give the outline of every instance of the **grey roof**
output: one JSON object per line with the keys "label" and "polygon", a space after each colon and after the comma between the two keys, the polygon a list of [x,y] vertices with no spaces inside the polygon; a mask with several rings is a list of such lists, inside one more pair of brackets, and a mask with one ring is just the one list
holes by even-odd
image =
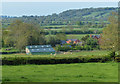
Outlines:
{"label": "grey roof", "polygon": [[63,40],[62,39],[61,44],[65,44],[66,42],[67,41]]}
{"label": "grey roof", "polygon": [[25,46],[29,49],[31,49],[36,48],[34,49],[41,48],[48,48],[53,46],[50,45],[32,45],[28,46]]}
{"label": "grey roof", "polygon": [[92,35],[93,39],[95,36],[98,38],[100,38],[100,35],[96,35]]}
{"label": "grey roof", "polygon": [[67,41],[71,40],[72,41],[76,41],[78,39],[67,39]]}
{"label": "grey roof", "polygon": [[52,47],[51,45],[34,45],[30,46],[26,46],[26,49],[27,47],[30,51],[31,52],[55,52],[55,51]]}
{"label": "grey roof", "polygon": [[38,49],[29,49],[31,53],[32,52],[54,52],[56,51],[52,48],[40,48]]}
{"label": "grey roof", "polygon": [[100,35],[96,35],[97,38],[100,38]]}

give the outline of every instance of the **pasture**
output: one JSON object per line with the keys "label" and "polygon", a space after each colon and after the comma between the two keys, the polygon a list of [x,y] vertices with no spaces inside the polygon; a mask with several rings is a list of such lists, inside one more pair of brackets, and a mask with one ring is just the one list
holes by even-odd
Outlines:
{"label": "pasture", "polygon": [[[65,31],[69,31],[71,29],[69,28],[59,28],[57,29],[45,29],[43,30],[47,30],[51,31],[49,30],[54,31],[60,31],[64,30]],[[97,30],[102,31],[104,29],[102,28],[86,28],[89,30]],[[75,31],[79,30],[77,31],[82,30],[83,30],[83,28],[72,28],[72,30],[77,30]]]}
{"label": "pasture", "polygon": [[[24,53],[12,54],[2,55],[2,64],[5,65],[19,65],[23,64],[21,65],[30,64],[62,64],[67,63],[65,64],[74,63],[89,63],[93,62],[91,63],[95,62],[102,63],[113,61],[113,60],[110,55],[111,52],[105,51],[82,51],[78,52],[62,52],[55,54],[51,55],[53,54],[45,55],[46,54],[41,55],[43,54],[39,55],[27,55]],[[115,61],[117,61],[116,59]]]}
{"label": "pasture", "polygon": [[[72,52],[68,52],[57,54],[56,53],[55,57],[72,57],[85,56],[93,56],[91,55],[97,56],[101,56],[106,55],[110,52],[109,51],[101,50],[95,50],[93,51],[84,51],[74,52],[70,53]],[[2,58],[7,57],[54,57],[54,55],[27,55],[24,53],[18,53],[14,54],[2,54]]]}
{"label": "pasture", "polygon": [[[77,39],[81,40],[81,38],[87,35],[91,35],[89,34],[66,34],[67,39]],[[94,35],[100,35],[98,34],[91,34]],[[46,35],[47,38],[49,35]],[[56,35],[52,35],[50,36],[54,36]]]}
{"label": "pasture", "polygon": [[116,63],[112,63],[112,62],[110,63],[83,63],[67,64],[63,64],[47,65],[27,65],[11,66],[6,65],[2,66],[2,78],[3,82],[35,82],[117,82],[118,80],[118,64]]}
{"label": "pasture", "polygon": [[[87,35],[91,35],[89,34],[70,34],[66,35],[67,37],[67,39],[77,39],[81,40],[81,38]],[[91,34],[94,35],[100,35],[98,34]]]}

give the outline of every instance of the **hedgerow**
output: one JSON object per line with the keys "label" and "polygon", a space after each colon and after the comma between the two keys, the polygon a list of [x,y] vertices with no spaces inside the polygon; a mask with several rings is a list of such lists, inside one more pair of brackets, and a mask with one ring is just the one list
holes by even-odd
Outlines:
{"label": "hedgerow", "polygon": [[99,56],[95,56],[94,55],[90,56],[84,56],[70,57],[3,57],[2,60],[2,65],[17,65],[32,64],[56,64],[71,63],[80,63],[95,62],[105,62],[113,60],[112,59],[110,55]]}

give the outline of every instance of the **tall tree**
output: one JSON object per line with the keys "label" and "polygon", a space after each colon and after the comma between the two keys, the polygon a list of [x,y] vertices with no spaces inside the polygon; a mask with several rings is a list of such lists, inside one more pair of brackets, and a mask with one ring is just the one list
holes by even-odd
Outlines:
{"label": "tall tree", "polygon": [[104,28],[100,41],[100,45],[102,46],[99,46],[103,49],[108,49],[114,51],[114,52],[118,50],[118,45],[119,47],[118,42],[118,14],[114,12],[111,13],[113,14],[109,17],[108,21],[109,19],[110,24],[105,28]]}
{"label": "tall tree", "polygon": [[21,21],[17,20],[11,24],[8,28],[9,32],[6,38],[8,38],[11,43],[12,41],[14,45],[17,49],[21,50],[24,49],[26,45],[36,45],[41,44],[41,43],[44,39],[43,38],[44,36],[39,32],[41,31],[38,27],[37,25],[25,23]]}

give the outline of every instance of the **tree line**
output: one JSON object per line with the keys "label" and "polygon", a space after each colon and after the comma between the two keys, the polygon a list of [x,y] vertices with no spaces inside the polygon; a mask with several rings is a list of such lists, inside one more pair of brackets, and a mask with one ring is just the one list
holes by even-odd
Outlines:
{"label": "tree line", "polygon": [[[51,15],[45,16],[28,16],[16,17],[2,16],[2,22],[4,26],[11,24],[14,20],[18,19],[24,22],[28,23],[32,22],[36,22],[38,24],[42,26],[47,25],[70,25],[68,24],[76,25],[77,23],[78,22],[83,21],[90,25],[91,23],[95,26],[96,25],[98,26],[96,27],[101,27],[100,25],[102,24],[103,26],[103,20],[106,25],[107,23],[107,19],[110,14],[111,16],[111,11],[117,12],[118,8],[108,7],[104,8],[92,8],[76,9],[64,11],[61,13],[57,14],[55,13]],[[90,24],[89,23],[90,21]]]}
{"label": "tree line", "polygon": [[52,44],[50,45],[55,46],[55,44],[59,44],[61,40],[62,39],[66,38],[66,35],[64,34],[58,34],[55,36],[53,36],[51,35],[46,38],[44,33],[43,32],[44,30],[39,28],[39,25],[35,24],[36,23],[30,24],[26,23],[19,20],[17,20],[11,24],[6,30],[3,30],[3,32],[2,43],[3,47],[15,47],[15,48],[20,50],[25,49],[25,46],[30,45],[37,45]]}

